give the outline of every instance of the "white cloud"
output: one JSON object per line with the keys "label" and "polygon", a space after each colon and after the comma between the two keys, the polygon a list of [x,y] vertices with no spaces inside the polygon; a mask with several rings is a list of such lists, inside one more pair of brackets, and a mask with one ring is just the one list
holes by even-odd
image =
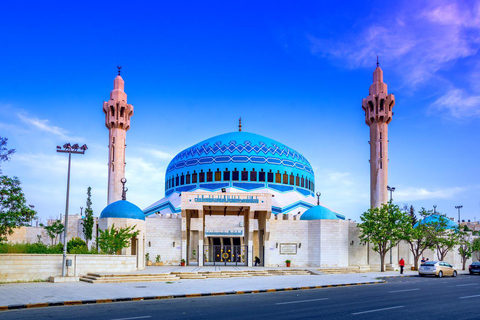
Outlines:
{"label": "white cloud", "polygon": [[447,111],[449,115],[450,115],[458,119],[476,117],[480,117],[480,94],[468,94],[465,90],[461,89],[450,89],[447,93],[436,100],[431,106],[430,110],[434,110]]}
{"label": "white cloud", "polygon": [[22,113],[17,114],[17,115],[21,121],[34,127],[42,131],[44,131],[60,137],[65,140],[82,140],[81,138],[68,136],[68,132],[64,129],[50,124],[48,119],[44,119],[44,120],[33,117],[29,117]]}
{"label": "white cloud", "polygon": [[437,199],[451,199],[468,190],[464,187],[456,187],[439,189],[429,190],[422,188],[409,187],[407,188],[403,188],[395,192],[395,200],[400,202],[405,201],[409,202],[418,200]]}
{"label": "white cloud", "polygon": [[360,30],[360,34],[348,34],[338,40],[309,36],[312,53],[342,61],[348,68],[354,68],[374,66],[376,54],[380,56],[380,62],[385,61],[404,78],[405,85],[413,87],[420,83],[424,83],[436,75],[438,70],[446,67],[451,63],[461,58],[470,57],[476,54],[480,47],[480,8],[478,4],[467,3],[462,6],[458,2],[444,1],[437,1],[433,4],[406,3],[405,8],[397,12],[392,19],[377,19],[372,23],[365,22],[366,27]]}
{"label": "white cloud", "polygon": [[143,149],[142,151],[158,159],[163,160],[167,160],[169,161],[173,159],[174,155],[171,154],[160,150],[147,149]]}

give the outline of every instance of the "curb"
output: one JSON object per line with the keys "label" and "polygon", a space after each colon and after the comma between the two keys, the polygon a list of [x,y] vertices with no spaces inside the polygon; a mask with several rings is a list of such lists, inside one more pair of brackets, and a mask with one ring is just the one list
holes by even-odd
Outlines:
{"label": "curb", "polygon": [[104,299],[84,300],[63,301],[28,304],[18,304],[14,305],[0,306],[0,311],[50,307],[59,306],[82,305],[121,302],[138,301],[161,300],[167,299],[186,298],[213,296],[248,294],[252,294],[276,292],[288,291],[305,290],[353,286],[377,284],[387,282],[384,280],[379,281],[365,282],[358,283],[339,284],[299,287],[295,287],[271,289],[236,291],[217,292],[209,293],[180,294],[176,295],[150,296],[127,298]]}

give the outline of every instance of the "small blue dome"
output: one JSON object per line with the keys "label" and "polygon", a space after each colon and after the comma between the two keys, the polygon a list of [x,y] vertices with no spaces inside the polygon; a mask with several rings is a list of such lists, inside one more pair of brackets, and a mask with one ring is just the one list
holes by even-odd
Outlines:
{"label": "small blue dome", "polygon": [[446,229],[455,229],[459,226],[455,222],[444,216],[438,215],[430,215],[415,224],[414,227],[416,227],[420,224],[437,224],[441,221],[440,220],[444,222],[446,226]]}
{"label": "small blue dome", "polygon": [[338,219],[334,212],[333,212],[327,208],[320,205],[318,205],[311,208],[304,212],[300,218],[300,220],[319,220],[323,219],[336,220]]}
{"label": "small blue dome", "polygon": [[100,219],[107,218],[123,218],[132,219],[145,220],[145,216],[143,212],[140,208],[128,201],[124,200],[120,200],[110,204],[102,211],[100,215]]}

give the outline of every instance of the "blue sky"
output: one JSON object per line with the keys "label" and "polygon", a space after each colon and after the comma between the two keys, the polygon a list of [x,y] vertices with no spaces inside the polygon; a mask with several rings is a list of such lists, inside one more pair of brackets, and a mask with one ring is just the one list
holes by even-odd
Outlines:
{"label": "blue sky", "polygon": [[463,205],[462,219],[480,220],[480,59],[480,6],[478,1],[348,1],[324,4],[318,1],[284,2],[206,2],[187,1],[166,3],[150,2],[84,2],[75,3],[11,1],[3,6],[0,16],[0,35],[2,40],[0,82],[0,135],[9,138],[9,146],[17,150],[11,161],[1,165],[5,174],[19,176],[27,198],[44,220],[64,212],[67,162],[67,156],[55,153],[55,146],[68,142],[85,143],[90,147],[85,156],[73,156],[70,203],[70,213],[78,213],[85,202],[87,186],[92,186],[94,214],[98,216],[106,204],[107,180],[108,132],[104,125],[102,102],[109,99],[117,64],[121,65],[128,101],[136,109],[127,136],[127,159],[128,199],[143,208],[163,197],[165,168],[176,153],[204,139],[237,129],[238,117],[242,117],[244,130],[266,136],[292,147],[308,158],[315,171],[317,188],[327,206],[355,220],[369,207],[369,130],[364,121],[361,100],[367,96],[378,54],[388,88],[396,97],[393,120],[389,126],[389,184],[396,187],[393,201],[401,206],[407,203],[418,209],[433,206],[452,217],[458,217],[454,205]]}

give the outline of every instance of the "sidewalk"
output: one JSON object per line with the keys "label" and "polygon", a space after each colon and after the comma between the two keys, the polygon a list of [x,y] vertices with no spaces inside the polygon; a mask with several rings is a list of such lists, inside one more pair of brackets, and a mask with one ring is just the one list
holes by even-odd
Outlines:
{"label": "sidewalk", "polygon": [[[145,282],[101,284],[92,284],[83,282],[65,283],[53,283],[45,282],[0,284],[0,311],[5,310],[32,307],[44,307],[58,305],[67,305],[110,302],[161,299],[199,296],[253,293],[320,288],[324,287],[367,284],[382,283],[381,277],[400,276],[398,272],[372,272],[364,273],[308,275],[278,276],[243,278],[209,279],[197,280],[182,280],[171,282]],[[177,268],[175,267],[159,267],[158,272],[167,272],[167,268]],[[416,275],[419,273],[412,271],[406,271],[404,276]],[[184,267],[182,271],[188,272]]]}

